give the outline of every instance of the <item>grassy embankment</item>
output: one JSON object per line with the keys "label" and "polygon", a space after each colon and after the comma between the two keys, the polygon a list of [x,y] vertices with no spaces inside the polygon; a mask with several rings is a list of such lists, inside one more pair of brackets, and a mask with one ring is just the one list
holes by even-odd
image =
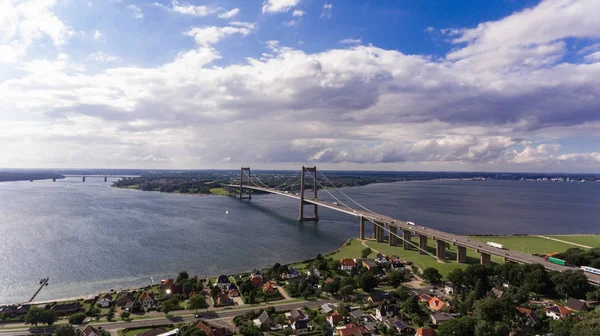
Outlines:
{"label": "grassy embankment", "polygon": [[213,195],[229,195],[229,192],[224,188],[211,188],[210,190],[210,194]]}
{"label": "grassy embankment", "polygon": [[[470,264],[474,264],[479,263],[479,255],[475,250],[467,249],[467,264],[455,263],[456,253],[456,247],[452,246],[447,250],[447,256],[446,263],[439,262],[431,256],[419,254],[417,249],[405,250],[400,246],[391,246],[387,243],[379,243],[372,240],[369,240],[364,243],[369,247],[386,255],[395,255],[402,259],[412,262],[422,269],[429,267],[437,268],[441,274],[445,276],[454,269],[460,268],[464,269]],[[543,254],[551,252],[561,252],[576,246],[539,237],[531,236],[471,236],[470,239],[483,242],[492,241],[502,244],[509,249],[532,253]],[[351,239],[350,244],[341,248],[329,256],[335,259],[350,258],[361,258],[361,251],[366,247],[357,239]],[[586,245],[594,247],[600,247],[600,235],[596,236],[550,236],[554,238]],[[428,239],[428,252],[435,255],[435,241]],[[498,263],[504,263],[502,258],[493,256],[491,262]],[[305,264],[297,264],[298,267],[303,268]],[[374,257],[375,253],[369,256]]]}

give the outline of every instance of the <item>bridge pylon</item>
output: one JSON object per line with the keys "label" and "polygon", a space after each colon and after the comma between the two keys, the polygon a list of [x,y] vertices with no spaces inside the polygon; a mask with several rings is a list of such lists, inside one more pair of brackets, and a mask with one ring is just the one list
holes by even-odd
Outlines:
{"label": "bridge pylon", "polygon": [[313,180],[313,196],[316,201],[318,199],[317,190],[317,170],[316,166],[312,167],[307,167],[303,166],[302,168],[300,186],[300,206],[299,217],[298,219],[300,222],[305,221],[319,221],[318,212],[318,206],[315,204],[311,204],[313,205],[313,217],[304,217],[304,205],[312,205],[305,201],[305,173],[308,172],[312,174]]}
{"label": "bridge pylon", "polygon": [[248,185],[250,181],[250,176],[251,168],[249,167],[241,167],[240,174],[240,180],[239,195],[239,199],[252,199],[251,193],[251,189],[247,188],[246,187],[247,196],[244,196],[244,175],[246,176],[248,180]]}

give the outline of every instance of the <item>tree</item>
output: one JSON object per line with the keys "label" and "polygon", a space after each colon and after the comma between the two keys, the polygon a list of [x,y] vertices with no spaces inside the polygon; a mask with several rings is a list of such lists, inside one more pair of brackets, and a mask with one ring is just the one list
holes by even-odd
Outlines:
{"label": "tree", "polygon": [[53,325],[57,320],[57,317],[55,311],[51,309],[45,309],[47,310],[43,310],[41,314],[42,321],[40,322],[45,323],[49,326]]}
{"label": "tree", "polygon": [[106,316],[107,320],[107,321],[111,322],[114,317],[115,313],[115,311],[114,307],[111,307],[108,311]]}
{"label": "tree", "polygon": [[241,335],[248,336],[262,336],[263,334],[261,330],[251,322],[248,322],[240,326],[239,332]]}
{"label": "tree", "polygon": [[179,306],[179,302],[177,298],[175,297],[173,297],[168,300],[163,302],[162,305],[162,310],[166,317],[168,314],[168,313],[174,310]]}
{"label": "tree", "polygon": [[489,269],[484,266],[480,264],[473,264],[475,265],[470,265],[465,269],[464,274],[464,283],[466,287],[473,289],[476,283],[480,278],[485,284],[489,284]]}
{"label": "tree", "polygon": [[551,277],[551,281],[553,282],[556,292],[559,296],[564,297],[571,296],[577,298],[584,298],[589,288],[589,283],[588,285],[587,279],[583,272],[579,270],[578,271],[566,270],[568,271],[554,273]]}
{"label": "tree", "polygon": [[418,298],[415,296],[410,296],[402,303],[402,307],[401,308],[404,313],[404,314],[408,315],[415,314],[419,314],[421,313],[421,309],[418,303]]}
{"label": "tree", "polygon": [[55,336],[80,336],[82,332],[78,329],[69,324],[70,325],[64,325],[57,328],[55,332]]}
{"label": "tree", "polygon": [[342,302],[341,303],[340,302],[336,308],[336,311],[341,315],[344,317],[347,317],[349,314],[349,312],[347,308],[349,306]]}
{"label": "tree", "polygon": [[122,311],[120,317],[121,315],[121,319],[125,321],[129,319],[131,314],[131,313],[127,311]]}
{"label": "tree", "polygon": [[455,291],[460,291],[460,290],[465,283],[465,275],[463,270],[461,269],[453,269],[447,276],[447,280],[451,282],[453,284]]}
{"label": "tree", "polygon": [[436,268],[428,267],[423,270],[423,274],[422,276],[427,282],[432,283],[438,283],[442,280],[442,276]]}
{"label": "tree", "polygon": [[211,296],[213,299],[213,300],[221,293],[221,289],[217,286],[215,284],[215,286],[211,288]]}
{"label": "tree", "polygon": [[189,274],[185,271],[183,271],[178,274],[178,275],[175,282],[179,284],[180,283],[185,280],[189,279]]}
{"label": "tree", "polygon": [[337,260],[331,260],[327,262],[327,266],[328,270],[337,270],[339,267],[340,262]]}
{"label": "tree", "polygon": [[353,285],[348,285],[341,287],[339,291],[340,295],[347,297],[354,294],[355,289]]}
{"label": "tree", "polygon": [[369,292],[373,290],[377,285],[377,280],[370,272],[366,272],[364,273],[358,277],[357,283],[359,287],[363,289],[365,292]]}
{"label": "tree", "polygon": [[547,295],[551,294],[551,285],[550,278],[545,268],[540,264],[523,265],[522,267],[524,271],[522,285],[527,292],[532,292]]}
{"label": "tree", "polygon": [[480,278],[476,283],[473,292],[475,295],[475,299],[480,299],[486,296],[487,290],[482,280]]}
{"label": "tree", "polygon": [[43,323],[43,318],[42,316],[43,310],[39,308],[35,307],[31,307],[29,311],[27,313],[25,317],[25,323],[28,324],[32,324],[36,326],[40,323]]}
{"label": "tree", "polygon": [[562,319],[556,320],[552,320],[550,323],[550,332],[551,330],[553,336],[571,336],[575,325],[575,321],[569,316],[567,317]]}
{"label": "tree", "polygon": [[256,301],[256,292],[257,291],[253,290],[249,292],[248,299],[248,303],[251,304],[255,303]]}
{"label": "tree", "polygon": [[334,280],[327,283],[324,283],[323,288],[323,290],[333,295],[333,294],[337,293],[340,289],[340,284],[341,280],[338,276],[333,279]]}
{"label": "tree", "polygon": [[448,321],[444,323],[439,327],[438,332],[439,336],[446,336],[450,335],[455,336],[472,336],[474,333],[476,321],[473,317],[469,316],[464,316],[462,317],[453,319]]}
{"label": "tree", "polygon": [[498,299],[491,297],[487,297],[475,302],[474,316],[478,321],[495,322],[511,322],[515,320],[516,314],[515,306],[514,305],[509,298],[504,298]]}
{"label": "tree", "polygon": [[86,317],[87,316],[83,313],[73,313],[69,318],[69,323],[72,324],[82,324]]}
{"label": "tree", "polygon": [[594,312],[593,313],[587,314],[584,319],[573,327],[572,336],[593,336],[600,335],[600,313]]}
{"label": "tree", "polygon": [[405,281],[405,277],[404,273],[398,270],[394,270],[389,273],[388,274],[388,283],[392,286],[394,287],[398,287],[401,283]]}
{"label": "tree", "polygon": [[188,310],[193,310],[197,313],[197,310],[203,308],[207,306],[205,297],[202,293],[194,295],[190,298],[187,307]]}
{"label": "tree", "polygon": [[326,321],[325,322],[320,324],[319,327],[320,331],[321,331],[320,335],[325,336],[330,336],[332,335],[334,331],[331,325]]}
{"label": "tree", "polygon": [[362,258],[367,258],[372,252],[371,248],[368,247],[366,248],[361,251],[361,254]]}

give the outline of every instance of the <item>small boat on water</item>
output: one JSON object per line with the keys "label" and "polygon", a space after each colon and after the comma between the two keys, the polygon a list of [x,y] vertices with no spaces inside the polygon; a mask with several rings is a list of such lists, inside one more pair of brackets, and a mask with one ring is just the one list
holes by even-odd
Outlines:
{"label": "small boat on water", "polygon": [[227,216],[229,213],[229,211],[227,209],[225,213]]}

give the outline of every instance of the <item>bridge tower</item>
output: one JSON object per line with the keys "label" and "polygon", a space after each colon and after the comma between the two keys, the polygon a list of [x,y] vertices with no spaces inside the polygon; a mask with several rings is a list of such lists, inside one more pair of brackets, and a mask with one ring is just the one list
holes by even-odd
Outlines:
{"label": "bridge tower", "polygon": [[251,189],[246,188],[247,192],[247,196],[244,196],[244,187],[243,189],[244,181],[244,175],[246,176],[248,180],[248,185],[250,181],[250,167],[241,167],[240,174],[240,182],[239,195],[239,199],[250,199],[252,198],[251,193]]}
{"label": "bridge tower", "polygon": [[316,200],[318,199],[317,192],[317,170],[316,166],[312,167],[307,167],[303,166],[302,168],[300,186],[300,209],[298,221],[319,221],[318,212],[318,208],[316,204],[312,204],[313,206],[313,217],[304,217],[304,205],[309,205],[311,204],[305,201],[305,173],[308,172],[312,174],[313,180],[313,187],[314,199]]}

